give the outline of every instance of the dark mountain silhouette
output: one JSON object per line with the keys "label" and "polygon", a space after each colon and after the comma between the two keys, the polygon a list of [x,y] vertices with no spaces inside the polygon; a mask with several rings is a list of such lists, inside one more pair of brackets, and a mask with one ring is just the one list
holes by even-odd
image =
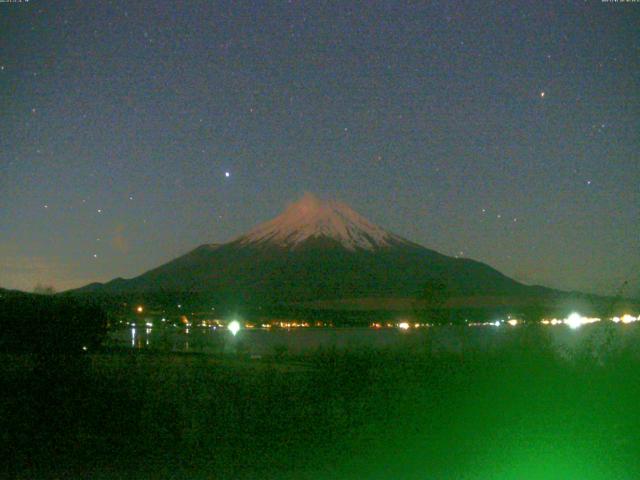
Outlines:
{"label": "dark mountain silhouette", "polygon": [[448,297],[538,297],[554,291],[543,287],[524,285],[477,261],[446,256],[386,231],[365,219],[346,205],[338,202],[323,202],[308,194],[299,201],[289,206],[283,214],[228,243],[216,245],[205,244],[182,256],[132,279],[117,278],[105,284],[92,283],[78,291],[109,293],[197,292],[210,293],[212,299],[250,302],[291,303],[346,299],[379,298],[423,298],[433,281],[445,286]]}

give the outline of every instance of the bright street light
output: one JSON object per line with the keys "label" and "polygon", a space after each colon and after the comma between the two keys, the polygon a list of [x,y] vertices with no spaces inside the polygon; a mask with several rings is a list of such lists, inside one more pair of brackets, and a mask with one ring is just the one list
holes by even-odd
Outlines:
{"label": "bright street light", "polygon": [[231,321],[227,327],[234,337],[238,333],[241,327],[239,322],[235,320]]}

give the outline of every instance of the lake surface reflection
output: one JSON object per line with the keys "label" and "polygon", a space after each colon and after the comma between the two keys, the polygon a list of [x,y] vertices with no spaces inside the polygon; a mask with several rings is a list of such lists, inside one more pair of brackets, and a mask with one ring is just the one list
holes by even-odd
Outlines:
{"label": "lake surface reflection", "polygon": [[562,353],[580,348],[588,348],[592,350],[629,348],[640,353],[640,325],[614,325],[607,322],[595,325],[587,325],[575,330],[563,325],[555,326],[506,326],[494,327],[442,326],[414,329],[351,327],[276,329],[241,329],[235,337],[225,328],[202,327],[178,328],[172,326],[152,327],[136,326],[113,331],[109,336],[106,346],[178,352],[190,352],[216,354],[229,353],[244,353],[252,355],[266,355],[280,353],[298,354],[319,349],[400,348],[411,351],[458,352],[473,350],[491,351],[516,342],[526,347],[527,342],[548,342],[550,347]]}

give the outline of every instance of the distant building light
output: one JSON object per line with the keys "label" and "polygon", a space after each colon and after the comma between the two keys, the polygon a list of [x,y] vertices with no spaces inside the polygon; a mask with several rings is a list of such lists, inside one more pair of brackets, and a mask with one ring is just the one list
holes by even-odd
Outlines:
{"label": "distant building light", "polygon": [[136,309],[137,313],[141,313],[143,312],[143,308],[142,306],[138,306]]}
{"label": "distant building light", "polygon": [[403,330],[407,330],[411,327],[410,326],[408,322],[402,322],[398,324],[398,327]]}

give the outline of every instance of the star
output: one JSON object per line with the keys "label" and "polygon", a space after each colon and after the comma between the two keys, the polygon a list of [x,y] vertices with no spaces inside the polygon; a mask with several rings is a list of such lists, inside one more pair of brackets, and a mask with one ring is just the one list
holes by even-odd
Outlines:
{"label": "star", "polygon": [[98,258],[98,254],[96,253],[94,253],[93,256],[93,258]]}
{"label": "star", "polygon": [[97,211],[100,215],[102,213],[102,209],[97,209]]}
{"label": "star", "polygon": [[44,204],[43,207],[46,209],[48,209],[48,204]]}
{"label": "star", "polygon": [[225,177],[229,178],[230,176],[230,172],[226,171],[228,172],[225,172]]}
{"label": "star", "polygon": [[540,97],[543,98],[545,97],[546,93],[545,91],[541,91],[540,93]]}

